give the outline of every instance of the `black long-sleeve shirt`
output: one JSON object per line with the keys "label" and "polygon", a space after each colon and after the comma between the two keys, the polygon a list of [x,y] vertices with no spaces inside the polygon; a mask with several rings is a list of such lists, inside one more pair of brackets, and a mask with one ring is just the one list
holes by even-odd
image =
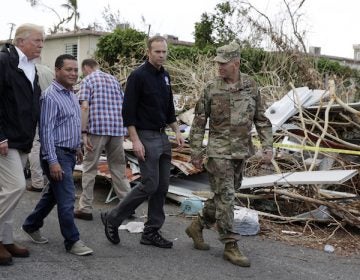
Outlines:
{"label": "black long-sleeve shirt", "polygon": [[134,126],[138,129],[151,130],[157,130],[176,121],[174,104],[170,81],[170,77],[167,71],[162,67],[158,70],[150,63],[147,61],[131,73],[127,81],[123,106],[122,110],[124,125],[125,127]]}

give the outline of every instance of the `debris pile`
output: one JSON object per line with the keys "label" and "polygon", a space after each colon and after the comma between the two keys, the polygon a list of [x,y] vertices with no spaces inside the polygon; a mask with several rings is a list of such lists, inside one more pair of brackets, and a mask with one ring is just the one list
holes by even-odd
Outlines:
{"label": "debris pile", "polygon": [[[266,113],[273,125],[275,156],[271,166],[264,164],[259,153],[247,160],[244,170],[244,180],[237,194],[238,204],[256,210],[262,219],[289,224],[299,223],[303,225],[305,230],[323,224],[334,227],[334,231],[327,238],[331,238],[337,230],[341,229],[348,233],[347,226],[360,229],[360,192],[358,171],[360,167],[360,120],[360,103],[348,102],[353,100],[347,96],[341,98],[336,95],[334,81],[329,81],[329,90],[311,90],[306,87],[300,88],[294,88],[282,99],[272,104],[268,109]],[[209,191],[194,191],[192,195],[205,198],[213,196]],[[254,129],[254,145],[261,148]]]}

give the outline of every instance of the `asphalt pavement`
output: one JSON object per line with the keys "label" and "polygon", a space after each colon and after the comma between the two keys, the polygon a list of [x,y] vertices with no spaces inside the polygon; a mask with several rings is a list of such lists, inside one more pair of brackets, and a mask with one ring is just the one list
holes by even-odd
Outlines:
{"label": "asphalt pavement", "polygon": [[[262,238],[258,236],[243,237],[239,244],[242,250],[251,260],[251,268],[237,267],[222,259],[223,245],[218,241],[216,231],[206,231],[204,237],[211,246],[210,251],[200,251],[193,249],[191,240],[187,237],[184,231],[191,219],[179,215],[180,206],[170,201],[166,203],[167,218],[162,230],[163,235],[174,242],[174,247],[170,249],[163,249],[139,244],[140,235],[120,230],[121,241],[120,245],[113,245],[106,239],[100,217],[100,210],[108,209],[116,205],[115,201],[109,204],[104,204],[107,192],[103,187],[95,187],[95,208],[93,221],[76,220],[82,240],[95,251],[92,256],[74,256],[65,251],[58,223],[56,209],[53,210],[46,220],[42,232],[49,240],[49,244],[34,244],[26,237],[20,229],[21,224],[38,201],[40,194],[26,191],[15,212],[15,240],[19,243],[28,247],[31,253],[29,258],[14,258],[13,266],[0,266],[0,279],[18,280],[23,279],[75,280],[108,279],[139,279],[143,280],[160,279],[201,280],[252,279],[273,280],[304,279],[331,280],[335,279],[354,280],[360,280],[360,256],[342,257],[321,251],[295,246],[291,246],[283,243]],[[145,221],[142,216],[146,214],[146,203],[137,209],[136,214],[138,218],[134,221]]]}

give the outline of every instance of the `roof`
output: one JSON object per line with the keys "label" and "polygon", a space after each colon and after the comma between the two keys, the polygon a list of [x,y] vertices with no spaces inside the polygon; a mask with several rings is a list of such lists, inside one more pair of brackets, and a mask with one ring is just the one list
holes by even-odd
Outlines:
{"label": "roof", "polygon": [[81,29],[81,30],[65,32],[58,33],[46,35],[46,40],[49,40],[62,38],[75,37],[92,35],[95,36],[102,36],[108,34],[109,34],[109,32],[97,31],[86,29]]}
{"label": "roof", "polygon": [[[59,33],[51,34],[46,35],[45,40],[50,40],[62,38],[76,37],[83,36],[87,36],[91,35],[100,37],[101,36],[108,34],[110,33],[108,32],[97,31],[86,29],[82,29],[75,31],[63,32]],[[0,40],[0,46],[6,43],[11,43],[12,40],[8,39],[4,40]]]}

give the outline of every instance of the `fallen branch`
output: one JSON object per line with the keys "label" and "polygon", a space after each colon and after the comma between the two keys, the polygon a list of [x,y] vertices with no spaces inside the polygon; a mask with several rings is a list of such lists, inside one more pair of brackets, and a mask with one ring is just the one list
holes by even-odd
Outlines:
{"label": "fallen branch", "polygon": [[274,189],[265,189],[262,191],[269,193],[275,193],[277,194],[286,196],[294,199],[303,201],[311,203],[318,205],[323,205],[335,210],[339,211],[336,214],[342,218],[346,219],[347,222],[352,225],[360,228],[360,217],[358,217],[354,215],[357,211],[353,211],[352,209],[348,209],[339,205],[335,203],[330,202],[316,199],[314,198],[306,197],[296,193],[292,193],[284,190]]}

